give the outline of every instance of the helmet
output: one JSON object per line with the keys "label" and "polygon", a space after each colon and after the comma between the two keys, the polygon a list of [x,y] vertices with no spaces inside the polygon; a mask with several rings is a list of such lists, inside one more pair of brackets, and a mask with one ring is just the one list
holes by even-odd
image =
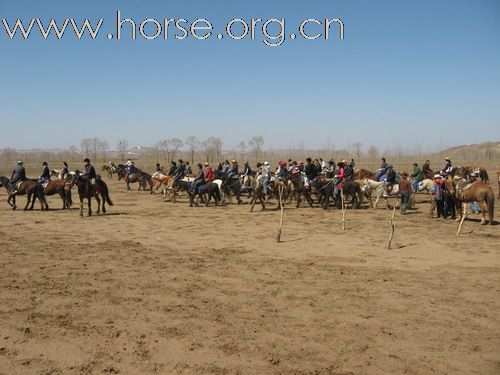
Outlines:
{"label": "helmet", "polygon": [[21,160],[20,160],[18,161],[17,162],[18,165],[22,165],[25,163]]}
{"label": "helmet", "polygon": [[441,176],[440,174],[435,174],[434,177],[434,179],[439,178],[440,180]]}
{"label": "helmet", "polygon": [[268,163],[270,162],[266,161],[265,160],[264,165],[268,166],[270,164]]}

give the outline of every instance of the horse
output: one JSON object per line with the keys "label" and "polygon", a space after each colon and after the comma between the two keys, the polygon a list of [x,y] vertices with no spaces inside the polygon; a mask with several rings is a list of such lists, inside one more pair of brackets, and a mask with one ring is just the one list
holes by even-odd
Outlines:
{"label": "horse", "polygon": [[365,178],[375,180],[375,173],[372,172],[362,168],[360,169],[355,171],[354,176],[355,180],[362,180]]}
{"label": "horse", "polygon": [[9,190],[10,180],[4,176],[0,176],[0,187],[3,186],[6,190],[9,196],[8,195],[7,203],[11,206],[13,210],[17,210],[16,199],[16,195],[27,195],[27,201],[24,210],[33,210],[35,201],[38,197],[41,205],[41,210],[48,210],[48,206],[43,193],[43,187],[37,181],[29,179],[19,182],[17,188],[17,192],[13,195]]}
{"label": "horse", "polygon": [[[296,204],[296,208],[299,208],[301,202],[300,198],[303,194],[305,198],[311,209],[313,206],[313,202],[309,190],[305,184],[303,176],[300,173],[290,174],[289,180],[292,184],[295,197],[297,202]],[[288,184],[284,185],[288,188]]]}
{"label": "horse", "polygon": [[393,189],[387,194],[384,188],[384,181],[380,181],[380,182],[369,179],[364,179],[364,184],[368,190],[370,187],[376,194],[376,200],[374,204],[372,204],[372,198],[370,194],[369,199],[373,209],[376,209],[381,198],[383,197],[386,202],[388,209],[392,208],[388,200],[389,197],[395,197],[399,196],[399,185],[397,184],[393,185]]}
{"label": "horse", "polygon": [[222,189],[224,193],[224,195],[229,197],[229,200],[232,204],[232,195],[236,196],[237,202],[238,204],[242,204],[243,202],[240,197],[243,191],[243,190],[240,178],[236,178],[229,180],[226,175],[222,180]]}
{"label": "horse", "polygon": [[433,185],[434,181],[433,179],[429,179],[427,178],[419,182],[419,185],[418,192],[428,191],[426,192],[430,193],[431,191],[431,189]]}
{"label": "horse", "polygon": [[462,166],[460,169],[460,176],[468,180],[471,175],[476,174],[478,175],[482,182],[487,183],[489,183],[489,177],[486,169],[482,167],[476,166]]}
{"label": "horse", "polygon": [[60,196],[63,202],[63,206],[62,209],[70,208],[72,206],[71,187],[71,181],[52,180],[47,183],[43,188],[43,192],[44,196],[51,196],[57,194]]}
{"label": "horse", "polygon": [[171,195],[170,196],[171,201],[175,203],[176,195],[175,197],[175,192],[173,188],[174,178],[168,175],[164,175],[162,172],[155,172],[152,176],[152,181],[154,189],[157,191],[162,187],[162,193],[165,201],[167,199],[167,195]]}
{"label": "horse", "polygon": [[102,201],[102,211],[104,215],[106,212],[105,202],[110,206],[113,206],[113,203],[110,198],[108,188],[105,182],[100,179],[96,179],[94,186],[89,179],[83,178],[78,171],[71,179],[71,186],[75,185],[77,186],[80,202],[80,216],[83,217],[83,203],[84,199],[88,199],[88,216],[92,216],[91,199],[95,197],[97,204],[97,214],[100,215],[101,205]]}
{"label": "horse", "polygon": [[118,180],[124,179],[127,186],[127,190],[131,190],[130,185],[132,183],[138,183],[139,185],[138,190],[146,191],[148,183],[150,187],[150,193],[153,194],[153,184],[151,175],[148,174],[138,169],[133,173],[127,176],[127,173],[123,164],[118,164],[116,172],[118,176]]}
{"label": "horse", "polygon": [[102,167],[102,171],[105,171],[108,178],[112,179],[113,177],[113,173],[116,173],[116,167],[113,165],[103,165]]}
{"label": "horse", "polygon": [[[198,193],[194,193],[192,190],[192,184],[194,183],[194,179],[186,180],[188,179],[182,179],[174,181],[174,187],[180,190],[187,192],[190,200],[190,208],[194,205],[199,206],[194,199],[198,197],[205,201],[205,206],[208,206],[212,198],[213,198],[217,206],[222,200],[220,190],[220,184],[213,182],[209,182],[202,185],[198,186]],[[206,194],[208,197],[204,198]]]}
{"label": "horse", "polygon": [[463,215],[465,215],[465,203],[474,202],[478,202],[481,214],[481,225],[486,225],[486,209],[488,212],[489,220],[489,224],[493,226],[494,220],[494,204],[495,198],[493,190],[488,184],[478,180],[478,181],[471,183],[465,179],[458,176],[454,178],[448,178],[445,183],[448,190],[454,194],[456,199],[457,221],[461,221]]}

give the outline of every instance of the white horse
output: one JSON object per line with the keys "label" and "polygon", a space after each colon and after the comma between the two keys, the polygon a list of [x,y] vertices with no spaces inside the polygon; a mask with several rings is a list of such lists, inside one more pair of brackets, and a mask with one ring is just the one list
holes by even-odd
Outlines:
{"label": "white horse", "polygon": [[[369,198],[372,209],[376,209],[379,202],[382,196],[386,202],[388,208],[392,208],[389,203],[388,198],[391,197],[399,197],[399,184],[394,184],[392,190],[388,196],[384,188],[384,181],[379,182],[366,178],[364,180],[364,185],[365,191],[370,192]],[[372,197],[370,193],[374,191],[376,195],[376,199],[375,204],[372,204]]]}
{"label": "white horse", "polygon": [[430,193],[434,182],[432,179],[425,179],[419,182],[419,192],[428,191],[426,192]]}

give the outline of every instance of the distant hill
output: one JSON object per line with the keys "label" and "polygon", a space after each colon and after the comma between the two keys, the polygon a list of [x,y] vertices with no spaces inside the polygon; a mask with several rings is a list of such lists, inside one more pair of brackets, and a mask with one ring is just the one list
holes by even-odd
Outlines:
{"label": "distant hill", "polygon": [[459,161],[470,160],[483,160],[487,161],[500,159],[500,140],[495,142],[486,142],[478,144],[464,145],[454,146],[438,152],[434,154],[437,157],[443,157],[441,158],[449,157],[453,160]]}

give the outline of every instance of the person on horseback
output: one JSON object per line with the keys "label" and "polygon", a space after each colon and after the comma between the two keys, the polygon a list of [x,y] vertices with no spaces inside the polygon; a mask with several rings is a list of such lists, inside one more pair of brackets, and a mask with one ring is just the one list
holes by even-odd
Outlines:
{"label": "person on horseback", "polygon": [[332,158],[328,163],[326,169],[326,177],[329,178],[333,178],[335,174],[335,162]]}
{"label": "person on horseback", "polygon": [[58,179],[61,180],[65,180],[69,174],[69,167],[67,163],[67,162],[64,161],[63,164],[63,166],[59,173]]}
{"label": "person on horseback", "polygon": [[174,180],[175,181],[183,179],[186,175],[186,166],[181,158],[180,160],[179,158],[178,163]]}
{"label": "person on horseback", "polygon": [[375,177],[377,181],[381,181],[380,180],[386,173],[389,165],[388,164],[384,156],[381,160],[381,165],[378,171],[376,172]]}
{"label": "person on horseback", "polygon": [[208,162],[205,162],[205,180],[208,182],[210,182],[214,180],[215,179],[215,175],[213,170],[210,166]]}
{"label": "person on horseback", "polygon": [[342,182],[344,181],[345,177],[345,163],[342,159],[337,165],[339,168],[339,173],[335,175],[334,188],[334,194],[335,198],[338,195],[341,188]]}
{"label": "person on horseback", "polygon": [[97,174],[96,176],[96,171],[94,167],[88,158],[84,158],[84,166],[85,170],[83,174],[82,173],[82,177],[90,181],[92,185],[95,185]]}
{"label": "person on horseback", "polygon": [[193,175],[192,167],[191,166],[189,162],[187,161],[186,160],[185,167],[185,176],[188,177],[192,177]]}
{"label": "person on horseback", "polygon": [[422,171],[423,175],[427,175],[431,173],[432,173],[432,171],[430,167],[430,161],[428,160],[426,160],[422,167]]}
{"label": "person on horseback", "polygon": [[451,175],[453,171],[453,167],[451,161],[451,159],[447,157],[446,159],[445,157],[445,165],[442,171],[442,175],[446,177],[449,175]]}
{"label": "person on horseback", "polygon": [[307,185],[311,186],[316,177],[316,168],[314,164],[312,163],[312,159],[308,157],[306,160],[306,162],[305,169],[304,169],[307,180]]}
{"label": "person on horseback", "polygon": [[242,174],[241,177],[245,178],[247,176],[251,176],[252,172],[251,167],[250,169],[249,163],[247,160],[244,164],[244,169]]}
{"label": "person on horseback", "polygon": [[45,160],[42,164],[43,168],[42,173],[39,177],[38,182],[43,185],[49,182],[50,180],[50,170],[46,161]]}
{"label": "person on horseback", "polygon": [[418,163],[414,163],[413,166],[413,171],[411,175],[412,181],[413,192],[418,192],[420,183],[423,179],[423,177],[422,170],[418,167]]}
{"label": "person on horseback", "polygon": [[162,169],[160,165],[160,163],[156,163],[156,172],[161,173],[163,173]]}
{"label": "person on horseback", "polygon": [[171,163],[168,174],[169,176],[174,177],[176,175],[177,167],[177,163],[175,161],[171,161]]}
{"label": "person on horseback", "polygon": [[226,176],[228,173],[230,169],[230,164],[228,160],[227,160],[222,164],[222,168],[221,171],[222,175]]}
{"label": "person on horseback", "polygon": [[195,194],[196,196],[199,192],[199,186],[203,185],[206,183],[205,180],[205,175],[203,170],[203,166],[201,164],[197,164],[198,169],[192,188],[191,192]]}
{"label": "person on horseback", "polygon": [[396,182],[396,173],[394,170],[392,165],[388,165],[387,168],[387,177],[384,183],[384,195],[385,197],[389,196],[390,192],[392,191],[393,186]]}
{"label": "person on horseback", "polygon": [[130,159],[129,158],[126,164],[125,171],[126,173],[124,178],[126,182],[127,180],[128,182],[129,176],[130,176],[137,172],[134,162]]}
{"label": "person on horseback", "polygon": [[266,194],[270,187],[270,167],[269,162],[265,161],[262,167],[262,176],[263,190],[264,194]]}
{"label": "person on horseback", "polygon": [[288,173],[287,166],[286,162],[280,160],[278,168],[276,172],[276,176],[277,180],[283,181],[287,179]]}
{"label": "person on horseback", "polygon": [[228,182],[234,179],[237,179],[239,174],[239,168],[238,163],[236,160],[232,160],[231,163],[232,165],[227,175]]}
{"label": "person on horseback", "polygon": [[343,160],[344,166],[345,164],[344,170],[345,180],[351,181],[354,180],[354,169],[351,164],[347,160]]}
{"label": "person on horseback", "polygon": [[23,161],[19,160],[16,166],[13,171],[10,179],[9,194],[13,195],[17,193],[17,185],[21,182],[25,180],[26,180],[26,174],[25,170],[24,163]]}

